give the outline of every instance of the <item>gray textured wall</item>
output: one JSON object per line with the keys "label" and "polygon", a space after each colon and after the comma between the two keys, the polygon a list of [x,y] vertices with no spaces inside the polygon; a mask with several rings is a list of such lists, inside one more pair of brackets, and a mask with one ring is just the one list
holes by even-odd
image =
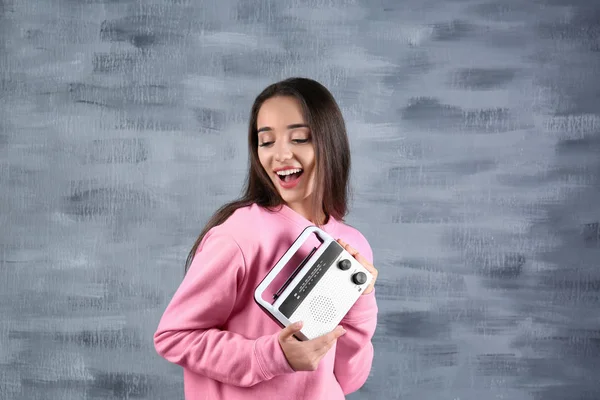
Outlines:
{"label": "gray textured wall", "polygon": [[371,380],[351,399],[590,399],[599,399],[600,323],[600,6],[596,0],[309,1],[182,0],[143,2],[87,0],[2,0],[0,12],[0,399],[173,399],[182,397],[181,370],[156,356],[151,338],[161,314],[181,279],[184,257],[210,212],[238,194],[246,164],[246,122],[252,99],[268,82],[295,74],[319,79],[335,93],[347,119],[353,148],[355,196],[349,222],[361,228],[372,244],[381,276],[378,291],[381,314],[375,341],[376,355]]}

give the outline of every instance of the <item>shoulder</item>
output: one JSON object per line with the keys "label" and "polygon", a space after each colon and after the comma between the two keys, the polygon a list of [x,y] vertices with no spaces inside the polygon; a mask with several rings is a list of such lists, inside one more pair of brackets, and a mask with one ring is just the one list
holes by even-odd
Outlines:
{"label": "shoulder", "polygon": [[204,257],[208,257],[212,260],[224,260],[224,262],[235,264],[236,259],[242,265],[246,264],[244,248],[248,243],[250,236],[248,227],[252,225],[249,214],[251,206],[237,208],[224,222],[209,229],[204,236],[196,251],[195,258],[199,256],[199,259],[204,260]]}
{"label": "shoulder", "polygon": [[345,222],[338,221],[339,225],[338,230],[340,238],[356,249],[372,263],[373,261],[373,254],[371,246],[368,240],[362,232],[357,228]]}
{"label": "shoulder", "polygon": [[226,237],[230,239],[238,245],[243,250],[256,241],[259,228],[260,230],[261,209],[257,204],[241,207],[236,210],[221,224],[210,229],[206,236]]}
{"label": "shoulder", "polygon": [[260,216],[260,207],[255,204],[244,206],[237,209],[221,224],[212,229],[224,234],[228,234],[235,238],[245,233],[250,232],[256,229],[256,224]]}

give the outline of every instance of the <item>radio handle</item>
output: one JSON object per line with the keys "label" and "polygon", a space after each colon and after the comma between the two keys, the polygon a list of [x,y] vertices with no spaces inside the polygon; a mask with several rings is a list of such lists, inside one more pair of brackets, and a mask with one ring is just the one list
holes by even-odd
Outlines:
{"label": "radio handle", "polygon": [[316,226],[307,226],[290,247],[265,277],[255,292],[255,300],[265,306],[270,306],[266,301],[262,299],[262,295],[267,286],[271,276],[277,275],[289,261],[291,258],[307,240],[311,234],[315,234],[321,243],[332,241],[334,240],[330,235]]}

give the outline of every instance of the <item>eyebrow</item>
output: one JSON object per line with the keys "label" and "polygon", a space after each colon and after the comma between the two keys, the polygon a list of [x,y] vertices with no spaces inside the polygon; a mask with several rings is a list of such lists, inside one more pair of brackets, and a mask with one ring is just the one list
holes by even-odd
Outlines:
{"label": "eyebrow", "polygon": [[[303,124],[297,123],[299,124],[292,124],[287,126],[288,131],[289,130],[301,128],[308,128],[308,126],[307,124]],[[262,128],[258,129],[257,134],[266,131],[270,131],[274,130],[270,127],[260,127]]]}

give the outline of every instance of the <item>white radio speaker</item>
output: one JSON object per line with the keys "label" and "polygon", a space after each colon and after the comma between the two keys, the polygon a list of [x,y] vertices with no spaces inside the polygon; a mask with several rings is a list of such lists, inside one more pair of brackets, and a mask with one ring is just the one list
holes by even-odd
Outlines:
{"label": "white radio speaker", "polygon": [[[332,331],[341,321],[373,279],[372,274],[350,254],[333,238],[327,233],[315,226],[308,226],[298,237],[256,288],[254,298],[257,304],[282,328],[300,320],[303,321],[303,327],[295,336],[299,341],[310,340]],[[293,265],[292,272],[281,277],[282,270],[294,257],[299,259],[298,254],[302,258],[297,266]],[[313,237],[317,239],[307,255],[301,254],[298,250]]]}

